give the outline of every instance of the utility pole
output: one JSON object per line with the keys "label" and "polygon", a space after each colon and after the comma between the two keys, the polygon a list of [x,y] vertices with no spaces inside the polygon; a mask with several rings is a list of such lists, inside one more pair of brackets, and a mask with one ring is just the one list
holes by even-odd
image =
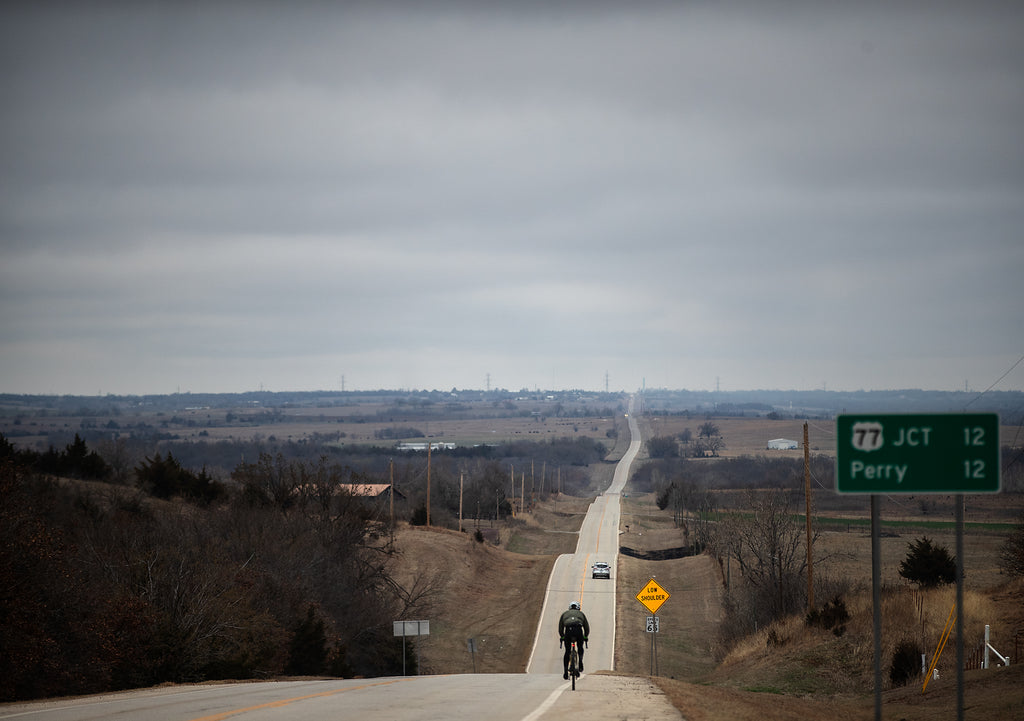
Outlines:
{"label": "utility pole", "polygon": [[427,487],[426,510],[426,526],[429,528],[431,524],[431,513],[430,515],[431,508],[430,504],[431,500],[431,442],[428,442],[427,475]]}
{"label": "utility pole", "polygon": [[525,471],[523,471],[521,475],[521,497],[520,504],[521,512],[525,512],[526,507],[525,504]]}
{"label": "utility pole", "polygon": [[803,426],[805,497],[807,571],[807,599],[808,612],[812,612],[815,607],[813,581],[813,564],[812,541],[810,469],[809,456],[809,437],[808,424],[806,421]]}
{"label": "utility pole", "polygon": [[394,534],[394,488],[393,459],[389,459],[389,474],[390,486],[389,497],[390,495],[389,504],[390,507],[389,512],[392,539]]}
{"label": "utility pole", "polygon": [[460,485],[459,508],[459,531],[462,532],[463,528],[463,522],[462,524],[463,514],[463,494],[464,472],[460,470]]}

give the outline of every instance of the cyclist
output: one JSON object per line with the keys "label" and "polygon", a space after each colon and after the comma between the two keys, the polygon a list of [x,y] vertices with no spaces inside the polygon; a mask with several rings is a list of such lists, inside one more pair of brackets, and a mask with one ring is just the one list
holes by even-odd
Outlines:
{"label": "cyclist", "polygon": [[584,643],[587,642],[590,630],[589,623],[578,602],[572,602],[567,610],[561,615],[558,626],[560,641],[565,647],[563,659],[563,679],[568,679],[568,666],[571,653],[571,641],[577,641],[579,665],[578,671],[583,672]]}

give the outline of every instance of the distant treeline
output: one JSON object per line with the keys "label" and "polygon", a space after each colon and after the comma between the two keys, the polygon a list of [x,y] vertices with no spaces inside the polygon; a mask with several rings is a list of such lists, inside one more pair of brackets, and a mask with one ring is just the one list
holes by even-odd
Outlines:
{"label": "distant treeline", "polygon": [[[624,412],[628,393],[575,391],[453,389],[449,390],[401,390],[215,393],[80,396],[63,395],[0,394],[0,407],[9,415],[23,412],[27,415],[46,414],[83,417],[116,416],[124,412],[151,411],[172,412],[198,408],[283,410],[293,408],[326,409],[370,407],[364,415],[345,415],[348,420],[378,421],[391,418],[407,421],[419,418],[515,416],[541,409],[547,416],[607,416]],[[1006,425],[1024,425],[1024,391],[999,391],[901,389],[844,391],[814,390],[750,390],[728,391],[646,388],[640,396],[644,413],[656,415],[673,414],[760,416],[775,413],[782,417],[830,417],[843,412],[911,413],[960,412],[998,412]]]}

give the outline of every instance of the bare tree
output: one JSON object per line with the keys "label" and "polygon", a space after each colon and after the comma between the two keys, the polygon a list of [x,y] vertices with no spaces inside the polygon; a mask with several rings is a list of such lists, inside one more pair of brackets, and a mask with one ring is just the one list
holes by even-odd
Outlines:
{"label": "bare tree", "polygon": [[795,499],[788,491],[777,491],[748,492],[746,505],[751,512],[746,514],[732,514],[723,524],[717,545],[731,555],[738,565],[745,586],[746,596],[733,598],[737,615],[755,624],[764,623],[802,608],[804,601],[802,577],[806,570],[805,533],[803,523],[797,521],[792,514]]}
{"label": "bare tree", "polygon": [[703,438],[711,438],[719,435],[720,433],[719,427],[711,421],[709,420],[700,425],[698,428],[698,435]]}

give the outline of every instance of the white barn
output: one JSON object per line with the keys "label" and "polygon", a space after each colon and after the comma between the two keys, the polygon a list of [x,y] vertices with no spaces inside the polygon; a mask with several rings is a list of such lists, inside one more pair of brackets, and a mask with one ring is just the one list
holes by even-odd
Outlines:
{"label": "white barn", "polygon": [[798,448],[798,441],[781,438],[776,438],[768,441],[767,449],[772,450],[794,450]]}

